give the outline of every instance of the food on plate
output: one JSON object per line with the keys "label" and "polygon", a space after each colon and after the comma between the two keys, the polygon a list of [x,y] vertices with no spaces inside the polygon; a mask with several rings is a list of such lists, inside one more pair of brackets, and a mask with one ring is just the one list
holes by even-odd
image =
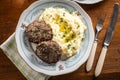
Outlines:
{"label": "food on plate", "polygon": [[58,62],[61,56],[62,52],[61,47],[58,45],[60,44],[58,44],[54,41],[44,41],[40,43],[39,43],[36,48],[36,54],[39,58],[45,62],[51,64],[49,63],[54,63]]}
{"label": "food on plate", "polygon": [[82,21],[81,18],[81,16],[76,13],[78,12],[73,12],[71,13],[66,10],[67,9],[61,8],[55,8],[49,7],[51,8],[46,8],[40,16],[38,21],[35,20],[35,21],[31,23],[27,26],[24,28],[26,28],[25,32],[26,31],[28,38],[30,42],[37,43],[36,50],[35,48],[35,53],[39,58],[45,62],[50,64],[51,63],[55,63],[59,61],[59,60],[64,58],[68,58],[76,54],[79,49],[85,33],[86,27]]}
{"label": "food on plate", "polygon": [[38,43],[42,41],[46,41],[51,40],[53,36],[52,29],[49,24],[46,24],[45,21],[35,21],[29,24],[29,25],[25,27],[26,29],[25,28],[27,36],[30,42]]}
{"label": "food on plate", "polygon": [[81,16],[76,13],[78,12],[73,12],[71,13],[66,10],[67,9],[61,8],[55,8],[49,7],[51,8],[46,8],[44,12],[40,15],[39,20],[39,21],[43,20],[44,21],[51,26],[53,32],[53,36],[52,40],[56,42],[61,48],[63,52],[62,55],[66,55],[67,57],[74,56],[72,55],[76,54],[80,47],[82,40],[83,40],[86,28],[86,27],[82,21],[81,18]]}

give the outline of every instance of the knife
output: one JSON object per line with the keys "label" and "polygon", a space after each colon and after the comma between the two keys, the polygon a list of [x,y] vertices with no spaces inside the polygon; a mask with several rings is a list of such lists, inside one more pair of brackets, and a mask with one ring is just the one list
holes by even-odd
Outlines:
{"label": "knife", "polygon": [[98,60],[97,65],[95,69],[95,77],[99,76],[99,75],[101,72],[104,62],[107,50],[107,48],[109,45],[112,39],[112,38],[114,31],[117,20],[118,16],[119,9],[119,5],[120,4],[116,3],[114,4],[114,8],[111,20],[110,24],[107,31],[104,43],[104,45],[101,52],[100,56]]}

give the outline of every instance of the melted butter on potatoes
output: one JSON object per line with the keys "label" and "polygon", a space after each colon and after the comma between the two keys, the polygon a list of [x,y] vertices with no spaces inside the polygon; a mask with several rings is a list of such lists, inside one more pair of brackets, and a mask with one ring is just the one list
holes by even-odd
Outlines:
{"label": "melted butter on potatoes", "polygon": [[46,8],[44,12],[40,15],[39,20],[43,20],[47,23],[50,24],[51,27],[53,32],[53,41],[56,41],[61,47],[63,51],[63,54],[67,56],[68,57],[72,56],[73,55],[77,52],[80,47],[80,45],[82,41],[82,40],[84,37],[84,31],[86,30],[86,26],[84,24],[81,20],[80,16],[77,15],[76,12],[70,13],[63,8],[54,8],[50,7],[52,8]]}

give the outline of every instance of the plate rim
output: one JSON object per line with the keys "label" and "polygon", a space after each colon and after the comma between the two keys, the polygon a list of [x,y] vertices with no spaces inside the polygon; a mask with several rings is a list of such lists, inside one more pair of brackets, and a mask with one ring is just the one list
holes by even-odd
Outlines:
{"label": "plate rim", "polygon": [[81,0],[73,0],[75,1],[82,4],[95,4],[100,2],[104,0],[96,0],[92,1],[84,0],[79,1]]}

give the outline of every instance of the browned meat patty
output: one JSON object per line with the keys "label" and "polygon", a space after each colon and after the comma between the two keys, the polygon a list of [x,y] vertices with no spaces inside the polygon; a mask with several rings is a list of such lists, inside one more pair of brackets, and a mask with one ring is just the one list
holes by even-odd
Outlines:
{"label": "browned meat patty", "polygon": [[52,30],[49,24],[47,24],[43,21],[35,21],[33,22],[26,27],[26,31],[28,38],[30,42],[38,43],[42,41],[47,41],[52,39],[53,35]]}
{"label": "browned meat patty", "polygon": [[47,41],[39,43],[37,47],[36,48],[36,54],[39,58],[45,62],[50,64],[51,63],[57,63],[55,62],[59,61],[60,57],[61,59],[62,50],[60,46],[58,46],[60,45],[53,41]]}

